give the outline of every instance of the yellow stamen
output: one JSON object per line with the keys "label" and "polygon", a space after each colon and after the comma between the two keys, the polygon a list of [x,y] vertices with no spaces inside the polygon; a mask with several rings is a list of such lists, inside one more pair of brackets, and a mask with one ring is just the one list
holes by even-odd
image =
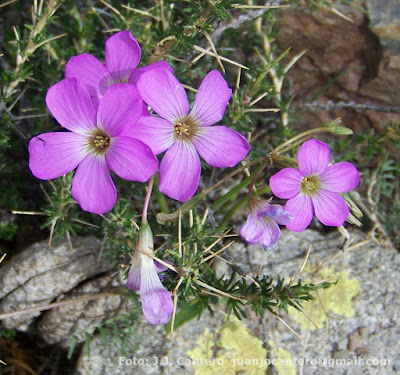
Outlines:
{"label": "yellow stamen", "polygon": [[103,149],[108,147],[110,142],[110,138],[106,135],[96,135],[93,140],[93,143],[96,148],[101,148]]}
{"label": "yellow stamen", "polygon": [[179,121],[175,123],[174,129],[177,135],[181,137],[184,136],[189,136],[191,135],[190,131],[191,129],[190,125],[180,121]]}
{"label": "yellow stamen", "polygon": [[111,139],[109,135],[103,130],[98,129],[93,132],[91,137],[89,138],[89,142],[88,146],[91,151],[97,154],[104,154],[108,149],[111,143]]}
{"label": "yellow stamen", "polygon": [[318,190],[320,186],[320,182],[317,176],[312,175],[310,176],[304,177],[302,181],[301,182],[301,192],[307,195],[314,195]]}

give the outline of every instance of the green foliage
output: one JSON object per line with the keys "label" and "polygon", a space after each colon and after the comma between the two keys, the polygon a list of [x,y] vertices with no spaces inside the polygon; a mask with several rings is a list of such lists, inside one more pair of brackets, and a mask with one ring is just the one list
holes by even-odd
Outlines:
{"label": "green foliage", "polygon": [[16,330],[14,329],[5,329],[0,323],[0,337],[6,338],[8,339],[12,339],[14,338],[16,334]]}
{"label": "green foliage", "polygon": [[[112,211],[100,217],[82,211],[70,194],[73,172],[50,182],[34,179],[28,169],[28,140],[41,133],[60,129],[46,108],[44,98],[49,87],[63,78],[65,65],[70,58],[80,53],[90,53],[104,61],[104,41],[117,30],[130,30],[142,46],[141,66],[164,59],[171,63],[178,80],[197,89],[201,80],[210,69],[220,69],[215,57],[205,56],[200,58],[199,48],[210,48],[209,36],[243,12],[233,4],[248,4],[243,0],[234,2],[227,0],[165,1],[117,1],[99,2],[49,1],[32,17],[25,13],[14,29],[4,28],[4,56],[0,57],[3,69],[0,73],[0,206],[5,209],[38,212],[37,221],[56,241],[76,235],[94,234],[104,239],[104,253],[117,267],[124,266],[127,272],[135,248],[146,189],[145,185],[117,179],[118,201]],[[271,193],[266,183],[271,173],[272,163],[262,168],[272,150],[296,135],[290,104],[294,94],[280,85],[287,74],[292,55],[290,50],[278,51],[275,40],[279,10],[270,10],[263,15],[261,27],[252,19],[224,31],[216,42],[220,56],[237,61],[249,69],[238,68],[237,64],[223,62],[226,72],[225,76],[234,93],[222,123],[250,137],[252,148],[246,159],[250,162],[257,161],[247,175],[242,171],[207,194],[196,197],[188,218],[186,214],[181,222],[174,220],[162,226],[156,219],[157,213],[184,210],[185,206],[164,197],[156,188],[150,204],[148,220],[155,235],[155,255],[172,263],[178,272],[166,271],[162,282],[171,291],[177,288],[178,310],[175,322],[175,329],[224,303],[229,311],[240,319],[247,318],[246,310],[251,309],[261,317],[268,311],[277,313],[291,306],[298,309],[302,302],[314,299],[316,289],[330,287],[330,282],[317,285],[285,282],[281,277],[276,280],[264,275],[250,282],[238,265],[231,261],[232,275],[218,276],[212,266],[214,254],[222,245],[212,246],[232,224],[230,220],[249,202],[248,187],[254,182],[258,195]],[[395,243],[400,243],[396,227],[400,219],[399,187],[400,165],[398,158],[400,133],[398,124],[388,124],[383,133],[378,134],[373,130],[362,132],[351,138],[336,136],[333,140],[335,157],[358,164],[368,185],[373,184],[373,200],[388,232]],[[135,332],[140,304],[132,292],[128,297],[133,299],[136,307],[128,314],[107,320],[93,330],[78,333],[72,339],[68,356],[72,356],[78,342],[84,339],[88,355],[94,333],[101,335],[106,346],[111,340],[119,343],[123,354],[131,347],[130,338]],[[201,192],[220,181],[231,172],[203,165]],[[0,238],[9,241],[17,234],[30,237],[17,223],[0,223]],[[357,1],[307,0],[293,2],[313,9],[351,3],[357,5]],[[8,4],[7,11],[21,13],[21,3]],[[0,336],[12,335],[13,331],[0,329]],[[280,155],[281,161],[293,164],[293,159]]]}

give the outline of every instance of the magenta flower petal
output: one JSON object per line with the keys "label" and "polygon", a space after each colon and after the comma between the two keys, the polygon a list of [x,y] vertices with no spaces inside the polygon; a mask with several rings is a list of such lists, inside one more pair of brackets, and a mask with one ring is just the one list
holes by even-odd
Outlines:
{"label": "magenta flower petal", "polygon": [[212,70],[206,75],[201,84],[197,93],[193,107],[189,115],[201,126],[209,126],[218,122],[223,118],[225,110],[232,95],[232,91],[228,86],[227,82],[222,76],[220,72],[216,70]]}
{"label": "magenta flower petal", "polygon": [[359,180],[359,172],[352,163],[346,162],[339,162],[330,166],[320,175],[320,179],[323,185],[323,188],[330,191],[339,193],[348,192],[354,189],[358,186]]}
{"label": "magenta flower petal", "polygon": [[31,139],[29,146],[29,166],[34,176],[44,180],[53,179],[61,176],[75,169],[84,157],[86,153],[87,142],[84,136],[70,132],[55,132],[53,133],[45,133]]}
{"label": "magenta flower petal", "polygon": [[165,61],[160,61],[155,63],[144,66],[134,70],[129,79],[129,83],[134,84],[136,84],[141,75],[146,72],[150,70],[157,69],[167,70],[173,73],[173,68]]}
{"label": "magenta flower petal", "polygon": [[140,290],[141,270],[140,263],[138,262],[136,257],[134,257],[133,260],[131,267],[129,271],[127,280],[126,287],[131,290]]}
{"label": "magenta flower petal", "polygon": [[147,181],[150,177],[156,173],[158,169],[158,161],[149,147],[139,140],[128,137],[121,136],[114,139],[111,144],[108,151],[105,156],[109,168],[115,172],[120,177],[127,180],[143,182]]}
{"label": "magenta flower petal", "polygon": [[247,218],[246,222],[239,228],[239,233],[242,238],[247,242],[251,244],[255,244],[258,243],[258,239],[261,237],[262,233],[262,228],[258,221],[254,219],[254,217],[252,213],[250,213]]}
{"label": "magenta flower petal", "polygon": [[122,31],[111,36],[105,43],[105,64],[114,82],[127,83],[132,73],[139,63],[141,56],[141,50],[139,44],[129,31]]}
{"label": "magenta flower petal", "polygon": [[67,129],[80,134],[86,134],[88,131],[96,129],[96,113],[92,103],[88,89],[74,78],[70,79],[65,79],[54,85],[48,90],[46,97],[46,103],[49,110],[59,123],[61,125]]}
{"label": "magenta flower petal", "polygon": [[125,84],[115,84],[108,89],[100,103],[98,110],[97,119],[98,127],[104,129],[111,137],[119,136],[129,124],[136,122],[141,116],[143,109],[142,103],[138,91],[133,85]]}
{"label": "magenta flower petal", "polygon": [[305,141],[300,148],[297,157],[299,169],[303,176],[318,175],[325,171],[330,161],[331,156],[331,152],[330,147],[326,144],[315,139]]}
{"label": "magenta flower petal", "polygon": [[289,229],[296,232],[300,232],[307,228],[311,222],[313,215],[313,205],[310,197],[302,194],[298,194],[297,196],[293,198],[288,200],[285,206],[285,210],[292,214],[294,220],[286,226]]}
{"label": "magenta flower petal", "polygon": [[281,235],[281,231],[278,225],[273,219],[269,218],[263,218],[265,219],[261,221],[263,229],[260,238],[258,239],[258,243],[262,246],[263,246],[266,251],[272,248],[276,245],[279,240]]}
{"label": "magenta flower petal", "polygon": [[257,215],[258,219],[260,219],[266,216],[272,219],[278,224],[282,225],[286,225],[290,223],[293,219],[292,215],[281,206],[276,204],[272,205],[269,204],[269,201],[267,201],[260,205],[260,206],[257,211]]}
{"label": "magenta flower petal", "polygon": [[135,138],[140,140],[149,146],[156,155],[165,151],[170,147],[171,147],[174,141],[173,130],[173,124],[166,120],[155,116],[146,116],[140,118],[137,123],[125,129],[124,134],[125,135]]}
{"label": "magenta flower petal", "polygon": [[[108,74],[107,70],[103,64],[95,57],[89,54],[81,54],[70,59],[66,65],[65,70],[65,78],[75,78],[86,86],[90,93],[93,103],[97,109],[100,99],[107,88],[106,80],[105,78]],[[100,87],[100,83],[102,83],[104,87]]]}
{"label": "magenta flower petal", "polygon": [[293,168],[286,168],[281,170],[275,174],[270,178],[269,183],[271,190],[273,194],[282,199],[289,199],[295,197],[299,193],[300,189],[301,181],[303,177],[297,169]]}
{"label": "magenta flower petal", "polygon": [[245,241],[251,244],[255,244],[256,243],[264,247],[264,250],[268,250],[274,247],[277,243],[280,237],[281,233],[278,223],[286,225],[291,222],[293,218],[291,214],[283,209],[280,205],[269,205],[272,198],[267,201],[259,200],[252,200],[250,204],[251,208],[251,211],[244,225],[239,228],[240,236],[245,239]]}
{"label": "magenta flower petal", "polygon": [[250,146],[248,142],[242,135],[235,131],[224,126],[214,126],[200,129],[193,142],[196,149],[209,165],[216,167],[233,167],[245,158],[250,149]]}
{"label": "magenta flower petal", "polygon": [[140,290],[140,296],[142,305],[142,309],[145,317],[151,324],[164,324],[168,322],[173,310],[173,304],[171,292],[165,289],[160,280],[153,261],[150,257],[142,255]]}
{"label": "magenta flower petal", "polygon": [[244,240],[250,244],[258,244],[264,248],[264,250],[268,250],[274,247],[277,243],[280,237],[281,233],[280,229],[278,225],[273,218],[265,217],[261,219],[255,219],[252,212],[250,213],[244,225],[239,228],[239,234]]}
{"label": "magenta flower petal", "polygon": [[82,209],[86,211],[98,214],[103,214],[112,209],[116,201],[117,195],[115,186],[112,180],[104,157],[98,155],[88,154],[82,161],[77,168],[72,185],[72,195],[77,201]]}
{"label": "magenta flower petal", "polygon": [[337,193],[331,192],[325,189],[321,189],[318,195],[313,196],[312,199],[316,215],[320,222],[328,226],[341,226],[346,220],[349,214],[349,208],[344,199]]}
{"label": "magenta flower petal", "polygon": [[182,118],[188,115],[189,109],[189,105],[185,90],[181,84],[169,70],[157,69],[152,69],[142,74],[139,79],[137,85],[139,92],[143,99],[157,114],[173,123],[178,119]]}
{"label": "magenta flower petal", "polygon": [[199,157],[194,147],[189,143],[177,140],[173,145],[166,153],[161,162],[160,169],[160,181],[159,188],[161,192],[174,199],[184,202],[191,198],[195,193],[198,187],[201,170],[201,166]]}
{"label": "magenta flower petal", "polygon": [[173,311],[173,301],[171,296],[171,292],[163,288],[158,289],[152,289],[144,293],[140,293],[141,300],[142,304],[142,309],[145,317],[150,323],[154,325],[161,324],[165,324],[169,321]]}

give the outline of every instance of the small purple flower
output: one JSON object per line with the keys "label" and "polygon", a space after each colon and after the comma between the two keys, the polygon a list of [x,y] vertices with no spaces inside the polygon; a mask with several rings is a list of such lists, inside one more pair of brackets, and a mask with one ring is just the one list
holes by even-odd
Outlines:
{"label": "small purple flower", "polygon": [[132,290],[139,290],[142,305],[142,309],[145,317],[151,324],[164,324],[168,322],[173,311],[173,304],[171,292],[165,289],[160,280],[158,273],[163,271],[167,268],[157,265],[155,261],[145,253],[153,254],[153,239],[150,227],[147,223],[142,223],[139,234],[137,247],[128,276],[126,287]]}
{"label": "small purple flower", "polygon": [[283,225],[289,224],[293,218],[291,214],[283,209],[280,205],[269,205],[272,198],[267,201],[259,200],[252,201],[251,206],[251,211],[246,221],[239,229],[240,236],[247,242],[251,244],[258,244],[264,247],[264,250],[268,250],[274,247],[280,238],[281,232],[278,224]]}
{"label": "small purple flower", "polygon": [[184,88],[169,70],[154,69],[141,75],[137,85],[139,91],[143,99],[160,117],[153,116],[141,117],[139,121],[127,129],[127,134],[141,140],[150,146],[156,155],[166,151],[160,165],[160,191],[172,198],[184,202],[193,196],[198,187],[201,171],[201,165],[199,155],[210,165],[216,167],[233,167],[242,160],[248,153],[250,146],[246,139],[239,133],[224,126],[211,126],[222,119],[232,92],[227,83],[218,71],[212,71],[203,79],[195,100],[193,107],[189,112],[189,103]]}
{"label": "small purple flower", "polygon": [[30,161],[29,166],[32,172],[37,178],[45,180],[57,178],[77,168],[72,184],[72,196],[76,199],[83,210],[94,213],[102,214],[112,209],[116,201],[117,193],[109,171],[110,168],[120,177],[127,180],[145,182],[158,170],[158,161],[149,147],[139,140],[122,135],[126,122],[140,117],[142,110],[142,102],[136,88],[131,85],[121,84],[115,85],[108,90],[96,111],[91,100],[87,88],[75,79],[66,79],[50,87],[46,96],[46,103],[50,111],[59,123],[71,132],[57,132],[41,134],[31,139],[29,146]]}
{"label": "small purple flower", "polygon": [[65,78],[76,78],[88,88],[95,106],[97,107],[106,90],[112,85],[120,83],[128,83],[135,84],[142,73],[149,70],[157,68],[168,69],[173,70],[165,61],[159,62],[136,69],[141,59],[141,50],[139,44],[129,31],[123,31],[115,34],[108,39],[105,44],[105,64],[101,63],[97,58],[89,54],[82,54],[71,58],[66,65]]}
{"label": "small purple flower", "polygon": [[299,169],[291,168],[283,169],[271,177],[269,182],[272,192],[281,199],[289,199],[285,206],[286,210],[292,214],[294,219],[286,228],[299,233],[308,227],[312,219],[314,211],[320,222],[328,226],[342,226],[349,214],[349,207],[339,193],[349,192],[357,187],[359,182],[359,173],[353,164],[346,162],[340,162],[329,166],[331,151],[329,145],[314,139],[305,142],[300,148],[297,157]]}

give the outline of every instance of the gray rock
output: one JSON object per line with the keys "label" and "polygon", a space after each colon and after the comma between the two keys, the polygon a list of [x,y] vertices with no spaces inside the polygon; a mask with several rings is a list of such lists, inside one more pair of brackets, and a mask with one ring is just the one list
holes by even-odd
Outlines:
{"label": "gray rock", "polygon": [[[354,366],[343,366],[337,363],[334,367],[330,361],[325,367],[310,363],[302,368],[303,374],[311,375],[324,373],[336,375],[343,374],[396,374],[400,368],[398,338],[400,333],[398,328],[400,305],[398,286],[400,282],[399,264],[400,260],[396,252],[369,241],[362,232],[352,232],[353,242],[348,252],[341,252],[342,237],[336,232],[325,235],[309,230],[299,233],[284,231],[278,246],[266,254],[262,248],[257,246],[247,246],[238,241],[223,255],[232,259],[245,271],[254,276],[262,263],[261,273],[275,276],[279,274],[288,278],[296,275],[303,261],[308,248],[312,244],[312,249],[306,270],[300,278],[312,278],[311,271],[323,265],[337,272],[348,271],[350,280],[357,280],[360,286],[360,291],[352,301],[351,306],[354,310],[354,315],[346,318],[335,312],[329,315],[320,330],[304,330],[293,315],[280,314],[283,320],[289,324],[303,337],[303,342],[270,313],[261,320],[248,310],[249,320],[243,322],[253,335],[258,336],[268,350],[267,358],[274,359],[277,353],[273,348],[282,348],[289,354],[292,360],[316,360],[323,357],[328,361],[339,360],[353,361]],[[206,312],[199,321],[191,321],[176,331],[173,344],[171,343],[161,327],[154,327],[142,320],[131,340],[132,347],[125,356],[120,354],[119,349],[114,345],[105,346],[100,338],[93,340],[92,355],[88,357],[83,350],[77,369],[82,375],[119,374],[195,374],[195,368],[186,364],[185,360],[190,361],[190,351],[199,347],[198,341],[207,331],[211,333],[209,344],[213,358],[229,353],[229,349],[222,347],[219,343],[221,328],[225,321],[224,306],[219,306],[213,318]],[[378,358],[391,360],[390,366],[360,365],[363,361]],[[215,262],[218,272],[227,274],[232,271],[225,262]],[[267,373],[283,374],[278,368],[271,366]],[[156,364],[155,357],[160,362],[168,357],[168,365]],[[297,365],[296,374],[300,372],[300,365]],[[313,281],[321,280],[316,277]]]}
{"label": "gray rock", "polygon": [[[133,303],[130,299],[124,298],[118,295],[112,295],[70,304],[45,312],[41,318],[38,327],[38,331],[41,337],[47,342],[51,344],[59,343],[64,348],[68,348],[74,335],[77,344],[85,340],[85,332],[92,334],[101,323],[113,317],[127,313],[133,308]],[[61,301],[72,299],[87,295],[100,293],[118,288],[121,284],[118,275],[105,275],[86,282],[76,288],[65,296]]]}
{"label": "gray rock", "polygon": [[377,35],[384,46],[387,47],[392,48],[400,52],[400,2],[397,0],[367,0],[367,6],[369,11],[370,25],[371,30]]}
{"label": "gray rock", "polygon": [[[88,278],[111,269],[112,265],[103,260],[98,261],[98,256],[101,246],[100,241],[92,236],[84,237],[78,237],[72,240],[72,251],[66,241],[52,247],[48,247],[47,240],[35,244],[1,265],[0,272],[0,313],[7,313],[47,304],[59,296],[69,291]],[[26,330],[31,319],[41,314],[40,312],[32,312],[5,319],[2,322],[5,327]]]}

